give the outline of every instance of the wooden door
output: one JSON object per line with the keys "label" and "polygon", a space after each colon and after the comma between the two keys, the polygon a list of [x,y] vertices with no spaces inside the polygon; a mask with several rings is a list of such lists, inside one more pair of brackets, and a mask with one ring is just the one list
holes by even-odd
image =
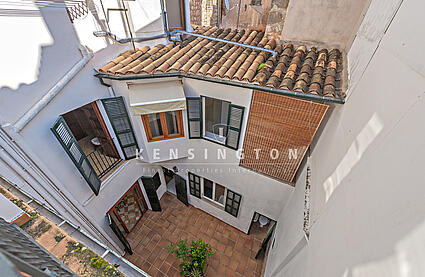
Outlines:
{"label": "wooden door", "polygon": [[154,178],[149,176],[143,176],[141,177],[146,193],[148,198],[152,209],[154,211],[159,211],[163,210],[161,208],[159,199],[157,194],[155,185]]}
{"label": "wooden door", "polygon": [[177,198],[187,206],[188,204],[187,187],[186,180],[182,177],[177,174],[176,173],[174,177],[175,179],[175,183]]}

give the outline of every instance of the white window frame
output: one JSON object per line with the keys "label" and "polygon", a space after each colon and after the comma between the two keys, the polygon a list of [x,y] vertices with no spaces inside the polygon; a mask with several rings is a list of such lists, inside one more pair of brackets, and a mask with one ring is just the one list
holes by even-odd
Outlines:
{"label": "white window frame", "polygon": [[[227,187],[221,184],[219,184],[207,178],[201,177],[201,194],[202,198],[212,202],[224,208],[225,206],[227,194]],[[204,195],[204,180],[207,179],[213,183],[213,186],[212,199]],[[216,184],[217,184],[225,188],[224,194],[223,197],[224,197],[223,204],[219,203],[221,202],[215,201]]]}
{"label": "white window frame", "polygon": [[[216,142],[223,145],[226,145],[226,139],[227,137],[225,136],[219,139],[215,138],[215,136],[219,136],[219,135],[207,132],[212,135],[207,136],[205,128],[206,124],[205,125],[206,115],[205,117],[206,109],[205,100],[206,98],[210,98],[216,100],[224,102],[227,102],[230,107],[231,103],[231,102],[217,98],[205,96],[201,96],[202,108],[202,138],[203,138],[210,141]],[[227,111],[227,118],[229,115],[229,111]]]}

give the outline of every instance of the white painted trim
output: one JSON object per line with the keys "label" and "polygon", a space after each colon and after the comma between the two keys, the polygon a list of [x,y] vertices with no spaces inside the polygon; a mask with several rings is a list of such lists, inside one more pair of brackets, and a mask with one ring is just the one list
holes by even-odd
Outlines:
{"label": "white painted trim", "polygon": [[182,101],[186,101],[186,98],[178,98],[174,99],[160,100],[145,102],[135,103],[131,103],[130,105],[131,107],[147,105],[154,104],[162,103],[177,102]]}

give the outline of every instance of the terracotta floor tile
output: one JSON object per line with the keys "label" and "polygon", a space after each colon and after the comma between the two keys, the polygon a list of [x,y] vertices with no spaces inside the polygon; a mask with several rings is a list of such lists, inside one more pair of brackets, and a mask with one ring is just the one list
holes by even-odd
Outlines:
{"label": "terracotta floor tile", "polygon": [[166,262],[163,262],[163,263],[159,269],[161,269],[159,270],[165,274],[166,273],[167,273],[171,266],[171,265]]}
{"label": "terracotta floor tile", "polygon": [[225,277],[242,276],[253,276],[262,272],[262,261],[252,259],[252,255],[256,253],[257,247],[262,242],[256,238],[261,236],[257,232],[255,237],[249,236],[214,217],[202,211],[191,206],[187,207],[174,196],[166,193],[160,201],[163,211],[159,213],[151,211],[146,212],[133,230],[136,234],[129,234],[128,238],[135,255],[125,255],[128,260],[132,256],[133,263],[148,273],[153,277],[160,276],[174,277],[179,275],[179,260],[165,250],[171,242],[175,243],[181,238],[186,238],[190,241],[201,239],[210,244],[216,253],[208,262],[207,277],[221,276]]}

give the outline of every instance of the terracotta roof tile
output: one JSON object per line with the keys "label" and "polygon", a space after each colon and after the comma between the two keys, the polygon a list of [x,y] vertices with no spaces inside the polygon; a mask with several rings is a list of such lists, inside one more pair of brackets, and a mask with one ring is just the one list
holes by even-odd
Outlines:
{"label": "terracotta roof tile", "polygon": [[165,45],[159,44],[151,48],[147,46],[139,49],[126,51],[102,67],[98,71],[102,73],[114,75],[141,74],[151,74],[173,72],[180,72],[220,78],[226,78],[236,82],[247,82],[280,89],[337,98],[344,98],[345,94],[342,89],[343,54],[337,49],[330,50],[324,49],[318,51],[316,47],[308,48],[302,44],[295,47],[290,43],[285,45],[277,44],[275,39],[268,39],[263,32],[252,30],[219,29],[215,27],[199,27],[193,32],[223,39],[257,46],[275,50],[278,54],[275,58],[268,52],[192,36],[184,37],[182,42],[172,43]]}

